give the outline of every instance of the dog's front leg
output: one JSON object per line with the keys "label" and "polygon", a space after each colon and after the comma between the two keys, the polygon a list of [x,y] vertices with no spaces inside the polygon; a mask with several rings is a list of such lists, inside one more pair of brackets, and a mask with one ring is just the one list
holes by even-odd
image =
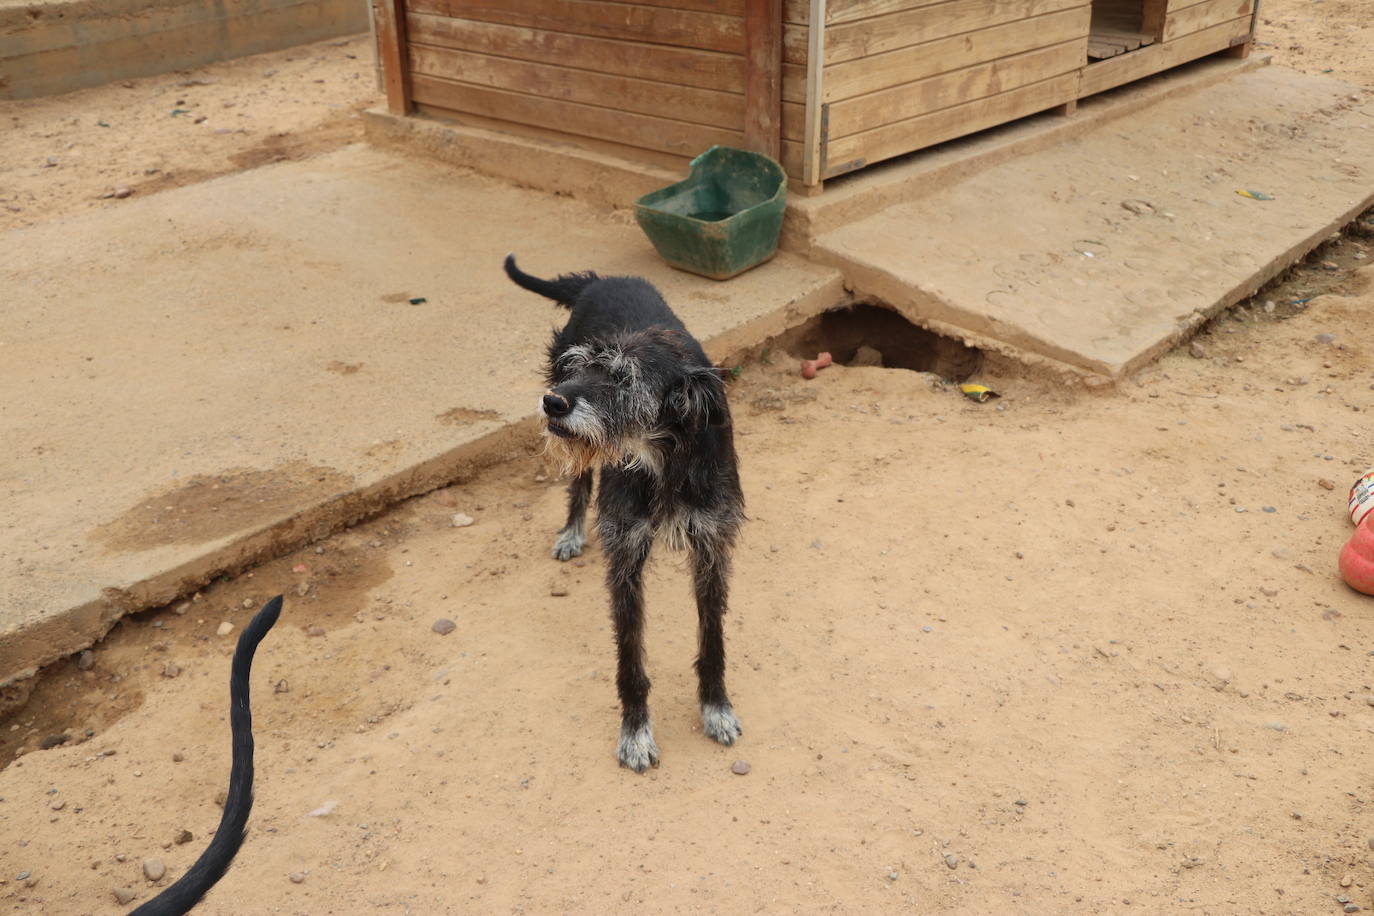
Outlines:
{"label": "dog's front leg", "polygon": [[568,488],[568,513],[566,525],[560,531],[552,549],[552,556],[561,561],[566,561],[581,555],[587,540],[585,524],[586,511],[593,486],[593,469],[587,469],[573,479]]}
{"label": "dog's front leg", "polygon": [[693,543],[693,577],[699,620],[699,650],[696,666],[699,682],[699,694],[704,732],[715,741],[728,747],[743,733],[725,688],[725,651],[723,631],[723,620],[728,600],[729,546],[709,543]]}
{"label": "dog's front leg", "polygon": [[607,577],[618,656],[617,685],[622,708],[622,721],[617,754],[620,764],[640,773],[658,764],[658,750],[653,737],[647,700],[651,683],[644,669],[643,630],[643,569],[652,546],[653,532],[647,521],[625,524],[609,521],[603,516],[598,523],[607,564]]}

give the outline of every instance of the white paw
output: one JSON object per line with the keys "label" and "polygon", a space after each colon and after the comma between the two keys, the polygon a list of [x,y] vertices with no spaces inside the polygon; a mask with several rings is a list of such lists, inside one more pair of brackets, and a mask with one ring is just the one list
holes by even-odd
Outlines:
{"label": "white paw", "polygon": [[631,769],[638,773],[642,773],[651,766],[657,766],[659,762],[658,749],[654,740],[651,727],[647,724],[632,732],[622,726],[617,755],[621,766]]}
{"label": "white paw", "polygon": [[708,736],[719,743],[726,746],[733,745],[736,739],[742,735],[742,728],[731,706],[710,704],[702,706],[703,731]]}
{"label": "white paw", "polygon": [[559,561],[566,561],[581,555],[587,541],[585,530],[580,527],[571,527],[561,530],[550,554]]}

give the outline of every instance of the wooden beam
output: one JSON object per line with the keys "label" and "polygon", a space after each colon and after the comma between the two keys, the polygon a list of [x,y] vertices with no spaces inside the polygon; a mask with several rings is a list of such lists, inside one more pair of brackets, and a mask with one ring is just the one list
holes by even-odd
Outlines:
{"label": "wooden beam", "polygon": [[782,36],[782,0],[745,0],[745,107],[744,140],[746,148],[778,159],[781,152]]}
{"label": "wooden beam", "polygon": [[384,85],[389,111],[394,114],[403,115],[410,113],[412,104],[407,46],[404,0],[373,0],[373,10],[377,33],[378,54],[382,64]]}
{"label": "wooden beam", "polygon": [[1165,22],[1168,6],[1168,0],[1142,0],[1141,30],[1158,41],[1163,39]]}
{"label": "wooden beam", "polygon": [[804,185],[820,187],[824,179],[825,159],[824,89],[826,0],[809,0],[809,26],[807,26],[806,61],[807,71],[802,172],[801,178]]}

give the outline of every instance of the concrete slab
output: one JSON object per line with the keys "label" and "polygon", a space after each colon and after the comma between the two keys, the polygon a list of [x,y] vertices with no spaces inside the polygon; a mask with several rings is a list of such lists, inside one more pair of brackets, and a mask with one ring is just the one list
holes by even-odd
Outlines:
{"label": "concrete slab", "polygon": [[145,0],[0,0],[0,100],[52,95],[122,79],[146,76],[365,31],[370,27],[367,0],[160,0],[154,4]]}
{"label": "concrete slab", "polygon": [[0,686],[94,642],[125,612],[171,601],[219,574],[313,539],[397,500],[442,485],[533,442],[543,348],[559,311],[509,283],[499,268],[504,253],[516,250],[525,269],[542,274],[578,269],[645,275],[655,282],[717,359],[749,346],[835,304],[844,294],[837,271],[785,255],[726,284],[672,271],[659,261],[628,215],[505,184],[444,165],[359,146],[308,161],[273,166],[122,203],[107,210],[6,234],[0,251],[0,499]]}
{"label": "concrete slab", "polygon": [[[1333,80],[1270,67],[1237,74],[1224,82],[1158,103],[1097,126],[1057,146],[1021,156],[817,237],[810,257],[840,267],[856,294],[885,300],[918,324],[1018,358],[1112,378],[1129,373],[1174,345],[1213,314],[1249,295],[1374,202],[1374,105],[1368,92]],[[1238,195],[1237,190],[1257,190],[1274,198],[1259,201]]]}

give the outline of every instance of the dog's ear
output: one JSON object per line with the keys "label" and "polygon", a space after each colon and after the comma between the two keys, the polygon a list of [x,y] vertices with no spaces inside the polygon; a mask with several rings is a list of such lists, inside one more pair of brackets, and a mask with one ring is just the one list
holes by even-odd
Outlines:
{"label": "dog's ear", "polygon": [[689,426],[700,429],[703,425],[722,426],[730,423],[724,383],[720,373],[716,368],[708,366],[690,366],[685,370],[684,377],[675,394],[676,405]]}

